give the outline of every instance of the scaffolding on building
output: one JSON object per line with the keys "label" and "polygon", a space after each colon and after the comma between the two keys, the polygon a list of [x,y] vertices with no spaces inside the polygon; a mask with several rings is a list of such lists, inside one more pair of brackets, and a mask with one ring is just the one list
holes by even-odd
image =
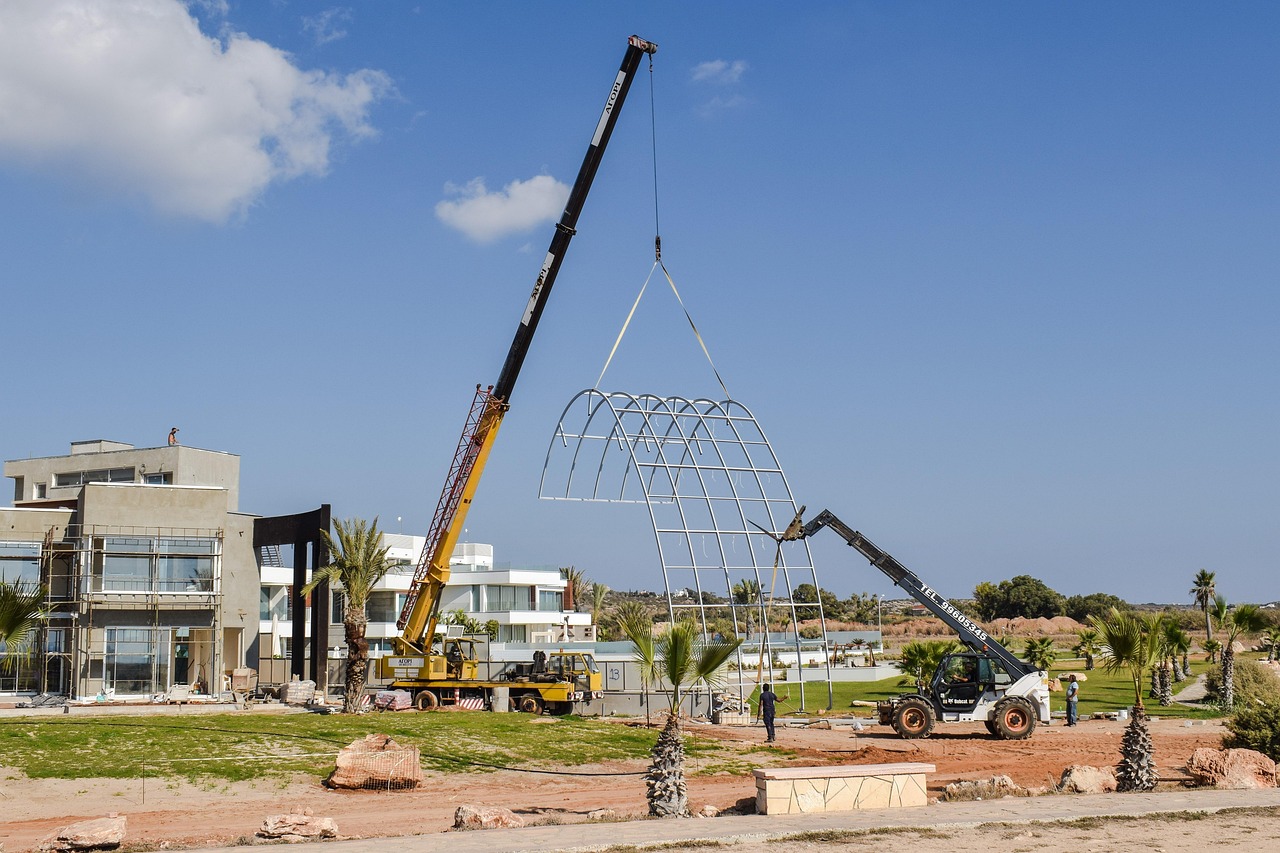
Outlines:
{"label": "scaffolding on building", "polygon": [[[831,706],[831,665],[820,595],[812,602],[796,602],[795,587],[807,583],[820,590],[807,542],[783,549],[769,531],[783,531],[796,515],[797,506],[780,463],[757,420],[742,403],[729,399],[720,402],[586,389],[575,396],[562,413],[548,448],[539,493],[542,499],[642,503],[647,506],[654,531],[672,623],[692,615],[706,640],[714,639],[717,624],[731,623],[734,635],[743,640],[736,657],[738,693],[746,696],[756,680],[777,681],[777,671],[792,660],[799,668],[810,662],[824,669]],[[801,622],[815,625],[819,636],[801,639]],[[770,625],[785,625],[783,632],[770,632]]]}
{"label": "scaffolding on building", "polygon": [[[41,692],[80,698],[84,691],[108,693],[108,629],[145,629],[152,632],[151,693],[163,693],[177,684],[202,685],[206,694],[216,695],[223,689],[224,664],[221,571],[224,536],[223,529],[111,525],[68,525],[59,537],[57,527],[51,527],[44,538],[40,563],[49,620],[41,647]],[[147,560],[146,580],[133,583],[136,588],[106,580],[103,570],[109,542],[134,542],[137,550],[123,555],[125,559]],[[201,571],[172,580],[158,574],[163,561],[207,558],[207,576]],[[159,543],[196,543],[207,552],[162,551]],[[189,655],[185,682],[176,679],[182,646]],[[201,643],[191,635],[195,632],[207,632]]]}

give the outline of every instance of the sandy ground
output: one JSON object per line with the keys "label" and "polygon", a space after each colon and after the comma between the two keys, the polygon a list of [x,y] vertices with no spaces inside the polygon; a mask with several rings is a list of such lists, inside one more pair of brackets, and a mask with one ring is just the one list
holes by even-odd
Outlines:
{"label": "sandy ground", "polygon": [[[582,821],[591,810],[609,808],[620,818],[645,814],[643,762],[622,762],[615,765],[573,768],[572,772],[539,774],[505,771],[487,774],[429,774],[427,784],[413,792],[343,792],[326,790],[316,779],[202,786],[171,780],[28,780],[11,771],[0,771],[0,842],[8,853],[35,849],[46,836],[69,823],[115,812],[128,815],[130,847],[225,845],[253,835],[266,816],[306,808],[335,819],[344,838],[439,833],[451,827],[454,810],[461,804],[506,806],[533,823]],[[830,729],[779,729],[779,746],[795,754],[772,763],[804,765],[918,760],[937,765],[928,785],[936,794],[951,780],[988,778],[1002,772],[1026,787],[1051,785],[1069,764],[1115,765],[1124,723],[1086,720],[1078,728],[1040,727],[1028,741],[1000,741],[988,736],[980,724],[949,724],[928,740],[904,741],[886,727],[874,726],[859,734],[840,726]],[[1224,729],[1214,721],[1188,726],[1180,721],[1153,721],[1152,731],[1160,775],[1178,785],[1186,759],[1196,747],[1219,747]],[[695,810],[708,803],[722,809],[755,795],[750,775],[698,775],[699,761],[688,762],[690,801]],[[1022,828],[1000,844],[1004,850],[1127,850],[1126,843],[1091,831],[1087,839],[1062,835],[1062,847],[1053,847]],[[745,762],[765,763],[769,755],[754,750],[763,738],[761,730],[690,724],[689,731],[743,746]],[[1151,828],[1134,829],[1133,842],[1151,850]],[[874,838],[876,850],[908,850],[893,838]],[[1177,838],[1210,822],[1178,825]],[[1124,822],[1114,822],[1104,832],[1125,832]],[[1161,845],[1165,851],[1193,850],[1193,846]],[[948,833],[954,839],[968,838],[973,829]],[[1054,837],[1060,829],[1033,830]],[[787,849],[823,849],[820,844]],[[919,835],[910,848],[919,850]]]}

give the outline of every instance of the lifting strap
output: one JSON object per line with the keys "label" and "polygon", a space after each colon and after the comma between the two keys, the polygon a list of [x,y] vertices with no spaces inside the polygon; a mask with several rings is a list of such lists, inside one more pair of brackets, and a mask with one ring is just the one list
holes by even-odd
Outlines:
{"label": "lifting strap", "polygon": [[707,347],[695,323],[681,297],[674,281],[664,264],[660,254],[660,238],[655,238],[655,261],[638,294],[623,324],[596,383],[596,388],[601,388],[604,376],[631,322],[654,272],[660,268],[669,284],[722,390],[727,401],[732,398],[710,355]]}

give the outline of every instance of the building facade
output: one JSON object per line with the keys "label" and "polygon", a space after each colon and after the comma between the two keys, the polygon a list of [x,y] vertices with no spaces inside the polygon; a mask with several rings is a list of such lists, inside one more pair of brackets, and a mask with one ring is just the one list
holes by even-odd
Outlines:
{"label": "building facade", "polygon": [[238,512],[239,457],[185,446],[142,448],[111,441],[73,442],[69,455],[4,462],[4,475],[14,481],[14,506],[0,509],[0,577],[8,581],[44,585],[49,618],[31,650],[4,650],[15,658],[0,680],[0,693],[52,692],[74,697],[108,695],[120,698],[154,696],[181,684],[195,693],[221,693],[233,669],[243,666],[258,638],[252,600],[258,587],[257,562],[252,544],[253,517]]}
{"label": "building facade", "polygon": [[[451,559],[451,577],[442,597],[440,613],[445,617],[458,611],[481,624],[497,622],[497,643],[553,643],[568,639],[590,641],[596,638],[590,614],[564,609],[566,581],[555,567],[514,568],[494,563],[492,544],[458,543]],[[383,532],[383,542],[395,567],[375,587],[368,602],[366,635],[373,658],[390,654],[398,631],[396,623],[405,602],[418,559],[425,544],[425,537]],[[289,628],[293,618],[290,569],[266,565],[261,570],[259,646],[265,656],[278,660],[290,658],[292,645]],[[331,658],[342,657],[346,651],[342,622],[345,602],[340,590],[333,591],[329,645]],[[273,667],[264,660],[259,667],[264,672]]]}

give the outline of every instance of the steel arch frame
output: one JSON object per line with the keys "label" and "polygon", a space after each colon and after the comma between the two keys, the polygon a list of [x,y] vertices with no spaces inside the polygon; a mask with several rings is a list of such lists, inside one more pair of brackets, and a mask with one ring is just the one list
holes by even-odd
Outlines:
{"label": "steel arch frame", "polygon": [[[539,489],[541,499],[647,504],[663,573],[670,619],[692,611],[708,640],[708,622],[726,611],[748,651],[759,651],[770,682],[774,680],[774,651],[794,647],[798,665],[803,666],[799,621],[816,617],[822,627],[818,651],[825,669],[831,707],[830,658],[821,603],[795,603],[793,594],[796,584],[808,582],[821,589],[806,541],[784,549],[752,523],[772,532],[784,530],[798,510],[781,464],[754,416],[741,402],[607,392],[592,388],[579,392],[563,410],[548,448]],[[788,618],[790,633],[769,635],[767,611],[776,619],[781,608]],[[735,587],[745,580],[754,581],[754,601],[735,600]],[[704,593],[714,592],[720,582],[727,604],[704,604]],[[743,646],[737,653],[739,691],[744,688]],[[752,624],[767,626],[757,638]],[[563,488],[551,488],[563,475]],[[768,607],[776,595],[780,603]]]}

